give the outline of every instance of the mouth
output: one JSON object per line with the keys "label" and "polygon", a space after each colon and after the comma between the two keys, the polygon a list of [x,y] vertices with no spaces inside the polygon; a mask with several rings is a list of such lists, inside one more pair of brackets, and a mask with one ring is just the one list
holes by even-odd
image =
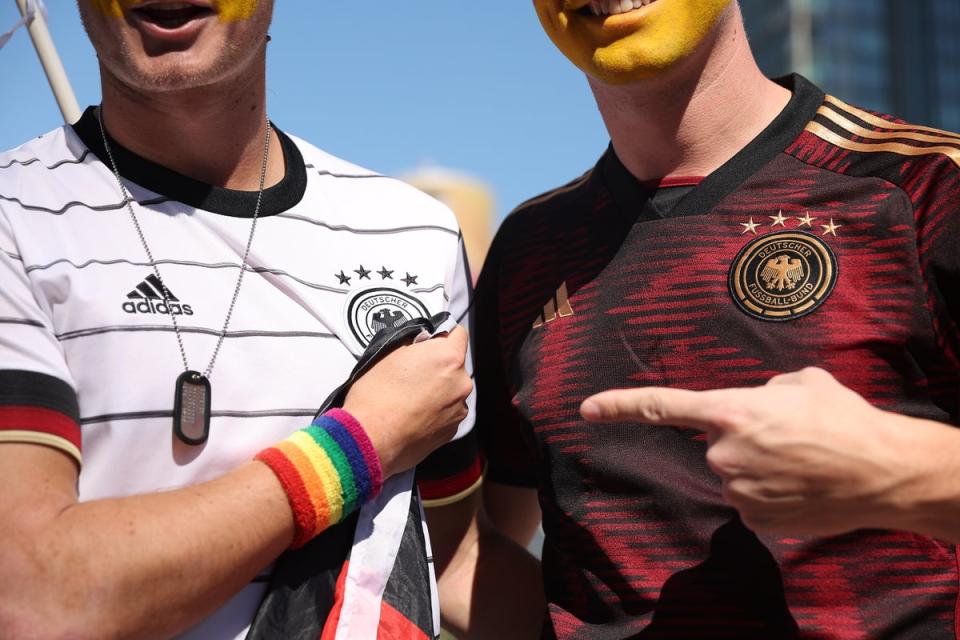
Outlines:
{"label": "mouth", "polygon": [[132,11],[139,20],[155,29],[166,31],[176,31],[188,26],[197,21],[216,15],[214,8],[210,5],[200,2],[152,2],[148,1],[133,7]]}
{"label": "mouth", "polygon": [[624,14],[641,9],[646,6],[654,3],[658,0],[591,0],[576,10],[579,15],[587,16],[602,17]]}

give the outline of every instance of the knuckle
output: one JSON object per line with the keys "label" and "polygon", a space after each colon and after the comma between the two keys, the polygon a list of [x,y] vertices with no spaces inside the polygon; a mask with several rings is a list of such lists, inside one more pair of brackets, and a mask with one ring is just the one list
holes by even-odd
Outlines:
{"label": "knuckle", "polygon": [[737,401],[728,399],[719,402],[712,412],[711,420],[719,427],[726,430],[733,430],[748,423],[750,418],[750,411],[749,406],[741,400]]}
{"label": "knuckle", "polygon": [[821,367],[810,366],[800,370],[800,375],[803,380],[813,382],[824,381],[832,379],[832,375]]}
{"label": "knuckle", "polygon": [[794,373],[782,373],[772,377],[768,380],[767,385],[771,385],[788,384],[796,380],[798,374]]}
{"label": "knuckle", "polygon": [[[653,393],[643,400],[639,406],[639,413],[642,420],[651,422],[658,423],[664,420],[667,415],[667,408],[663,398],[659,394]],[[622,413],[629,414],[631,408],[626,406],[627,402],[618,402],[618,410]]]}
{"label": "knuckle", "polygon": [[709,468],[715,473],[720,476],[730,476],[736,473],[740,466],[735,453],[730,446],[725,446],[720,442],[710,447],[707,452],[706,459]]}

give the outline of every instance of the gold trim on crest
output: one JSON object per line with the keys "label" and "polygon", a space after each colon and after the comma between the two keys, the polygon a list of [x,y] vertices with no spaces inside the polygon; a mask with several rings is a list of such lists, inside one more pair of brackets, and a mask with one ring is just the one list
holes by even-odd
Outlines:
{"label": "gold trim on crest", "polygon": [[758,319],[777,321],[791,320],[811,313],[829,297],[837,280],[838,266],[836,258],[829,246],[820,238],[806,231],[792,231],[769,234],[752,240],[743,247],[731,266],[728,279],[732,296],[741,310]]}

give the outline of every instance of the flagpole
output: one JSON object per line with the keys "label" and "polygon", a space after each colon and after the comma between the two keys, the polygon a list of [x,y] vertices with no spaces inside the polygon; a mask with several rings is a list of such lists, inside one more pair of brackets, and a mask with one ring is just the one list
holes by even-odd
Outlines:
{"label": "flagpole", "polygon": [[[71,124],[77,121],[81,114],[80,109],[61,61],[51,37],[42,11],[36,9],[32,19],[27,26],[28,31],[60,110],[66,123]],[[15,0],[22,16],[27,14],[27,0]]]}

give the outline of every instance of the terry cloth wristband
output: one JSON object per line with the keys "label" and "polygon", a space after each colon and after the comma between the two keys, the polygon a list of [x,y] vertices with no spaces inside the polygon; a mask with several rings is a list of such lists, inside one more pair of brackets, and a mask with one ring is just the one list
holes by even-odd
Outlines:
{"label": "terry cloth wristband", "polygon": [[281,483],[288,497],[294,516],[296,529],[292,548],[299,548],[325,529],[336,524],[380,492],[383,480],[379,458],[369,438],[357,420],[343,409],[332,409],[317,417],[309,427],[297,432],[277,445],[261,451],[254,458],[270,467]]}

